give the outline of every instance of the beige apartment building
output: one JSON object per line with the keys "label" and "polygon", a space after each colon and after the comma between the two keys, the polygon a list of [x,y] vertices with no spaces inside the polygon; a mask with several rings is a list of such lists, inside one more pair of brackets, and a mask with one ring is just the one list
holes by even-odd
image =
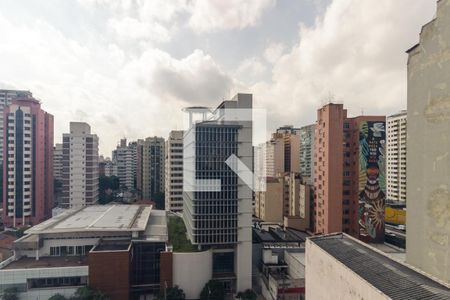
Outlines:
{"label": "beige apartment building", "polygon": [[284,173],[274,177],[268,177],[266,181],[266,191],[255,192],[256,203],[255,208],[255,215],[262,220],[268,222],[276,222],[295,229],[302,230],[306,230],[310,228],[310,215],[311,193],[311,186],[304,183],[298,173]]}
{"label": "beige apartment building", "polygon": [[165,209],[175,212],[182,212],[183,208],[183,194],[182,196],[183,188],[183,131],[170,131],[168,140],[166,142],[165,167]]}
{"label": "beige apartment building", "polygon": [[282,177],[268,177],[266,180],[266,191],[259,191],[255,193],[255,215],[259,218],[267,222],[283,223],[284,195],[284,181]]}

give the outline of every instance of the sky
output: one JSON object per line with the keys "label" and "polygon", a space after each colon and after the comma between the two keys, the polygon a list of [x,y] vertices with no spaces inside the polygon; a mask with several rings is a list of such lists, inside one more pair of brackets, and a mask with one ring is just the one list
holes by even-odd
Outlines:
{"label": "sky", "polygon": [[436,8],[436,0],[162,0],[0,0],[0,88],[30,90],[42,103],[43,109],[55,116],[55,143],[61,142],[63,132],[69,132],[69,121],[86,121],[100,138],[100,153],[108,157],[121,138],[126,137],[130,140],[152,136],[167,137],[170,130],[183,129],[183,107],[201,105],[215,107],[224,99],[229,99],[238,92],[253,93],[254,107],[267,109],[269,131],[283,125],[303,126],[315,122],[317,108],[330,101],[344,104],[350,116],[392,114],[406,108],[406,50],[418,42],[421,26],[433,19]]}

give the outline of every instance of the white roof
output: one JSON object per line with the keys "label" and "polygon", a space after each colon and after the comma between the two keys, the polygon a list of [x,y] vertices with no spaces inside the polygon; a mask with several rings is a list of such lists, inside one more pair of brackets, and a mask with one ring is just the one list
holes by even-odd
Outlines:
{"label": "white roof", "polygon": [[94,205],[75,210],[69,210],[35,226],[26,231],[27,234],[55,233],[66,232],[91,231],[145,231],[152,210],[152,206],[128,205]]}

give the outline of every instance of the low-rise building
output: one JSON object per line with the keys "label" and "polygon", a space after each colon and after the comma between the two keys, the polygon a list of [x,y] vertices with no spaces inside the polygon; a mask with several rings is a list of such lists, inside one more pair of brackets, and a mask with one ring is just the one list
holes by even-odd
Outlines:
{"label": "low-rise building", "polygon": [[253,288],[266,299],[280,299],[297,300],[304,299],[305,285],[305,240],[308,234],[291,229],[283,229],[277,226],[269,226],[266,229],[264,225],[258,225],[258,228],[253,228]]}
{"label": "low-rise building", "polygon": [[383,252],[344,233],[332,234],[308,238],[306,242],[306,266],[305,270],[306,284],[306,299],[369,299],[373,300],[384,299],[450,299],[450,285],[435,279],[431,276],[399,261],[392,258]]}
{"label": "low-rise building", "polygon": [[70,297],[77,288],[88,285],[103,292],[112,299],[130,299],[159,292],[161,274],[166,268],[160,266],[161,252],[166,251],[167,234],[166,215],[165,211],[154,210],[151,206],[129,205],[94,205],[75,210],[68,210],[26,231],[24,236],[13,243],[14,255],[0,265],[0,291],[13,287],[17,289],[22,299],[47,299],[57,293]]}

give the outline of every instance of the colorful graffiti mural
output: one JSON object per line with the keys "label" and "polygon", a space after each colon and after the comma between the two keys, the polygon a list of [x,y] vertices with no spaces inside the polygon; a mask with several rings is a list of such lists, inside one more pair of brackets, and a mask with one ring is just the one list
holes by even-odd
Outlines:
{"label": "colorful graffiti mural", "polygon": [[359,131],[360,135],[359,141],[360,145],[359,162],[359,205],[358,218],[360,239],[367,242],[373,242],[380,243],[384,241],[384,232],[385,226],[384,222],[385,210],[386,187],[385,176],[385,122],[377,121],[365,121],[360,123]]}

